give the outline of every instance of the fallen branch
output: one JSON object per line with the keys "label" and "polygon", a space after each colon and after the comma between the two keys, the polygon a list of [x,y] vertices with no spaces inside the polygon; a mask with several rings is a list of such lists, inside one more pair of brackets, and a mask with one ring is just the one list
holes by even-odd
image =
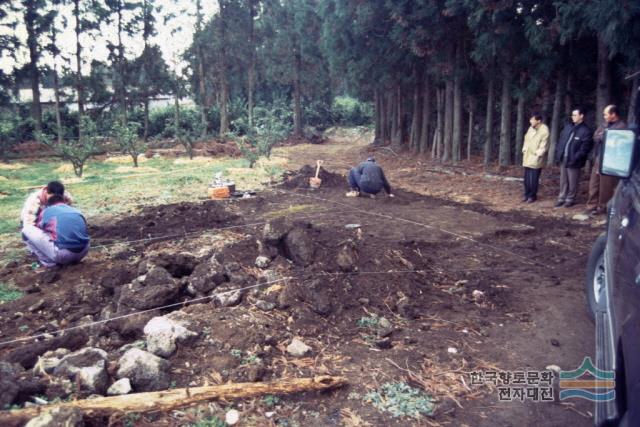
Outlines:
{"label": "fallen branch", "polygon": [[310,391],[319,391],[331,389],[345,385],[347,380],[343,377],[321,376],[310,378],[288,379],[274,382],[256,383],[231,383],[220,385],[178,389],[155,392],[150,392],[75,401],[8,411],[0,411],[0,426],[17,425],[48,411],[59,408],[78,408],[87,416],[108,416],[114,413],[147,412],[169,411],[208,401],[220,399],[231,400],[229,399],[248,398],[268,394],[285,394]]}

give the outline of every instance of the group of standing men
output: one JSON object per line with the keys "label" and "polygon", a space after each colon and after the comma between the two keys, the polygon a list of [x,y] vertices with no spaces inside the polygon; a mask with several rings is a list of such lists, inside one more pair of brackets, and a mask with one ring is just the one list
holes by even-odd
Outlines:
{"label": "group of standing men", "polygon": [[[587,202],[588,212],[592,214],[602,214],[606,212],[606,205],[613,195],[619,179],[599,174],[599,166],[605,129],[626,129],[626,123],[620,119],[619,107],[610,104],[603,110],[604,125],[599,126],[594,134],[584,122],[584,111],[581,107],[574,109],[571,114],[571,123],[567,124],[561,132],[553,154],[555,163],[560,167],[560,189],[555,207],[572,207],[576,202],[580,172],[585,165],[591,151],[594,150],[594,160],[589,183],[589,194]],[[533,114],[530,120],[531,125],[525,136],[523,147],[524,185],[524,195],[523,202],[532,203],[536,201],[540,173],[544,165],[545,157],[549,147],[549,130],[539,114]]]}

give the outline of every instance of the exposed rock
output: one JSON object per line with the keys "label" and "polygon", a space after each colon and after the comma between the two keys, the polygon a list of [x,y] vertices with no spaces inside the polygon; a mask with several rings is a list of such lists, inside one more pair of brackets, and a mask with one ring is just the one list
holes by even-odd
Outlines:
{"label": "exposed rock", "polygon": [[6,359],[9,362],[18,363],[26,369],[31,369],[35,364],[39,356],[50,350],[61,348],[65,348],[73,351],[82,347],[88,341],[88,336],[85,331],[79,329],[69,331],[61,335],[61,336],[30,344],[25,344],[10,352]]}
{"label": "exposed rock", "polygon": [[19,393],[18,378],[23,369],[20,365],[0,361],[0,408],[4,408],[14,403]]}
{"label": "exposed rock", "polygon": [[258,300],[254,303],[256,307],[263,311],[270,311],[274,309],[276,305],[275,304],[275,303],[263,300]]}
{"label": "exposed rock", "polygon": [[106,289],[112,290],[121,286],[129,282],[135,278],[135,272],[129,268],[125,266],[116,266],[108,271],[98,279],[98,284]]}
{"label": "exposed rock", "polygon": [[140,310],[144,310],[161,306],[171,302],[179,295],[180,287],[169,273],[168,271],[161,267],[155,267],[150,268],[146,275],[139,277],[132,282],[123,286],[121,289],[118,305],[118,312],[122,312],[122,306],[129,307]]}
{"label": "exposed rock", "polygon": [[336,257],[336,261],[339,267],[342,271],[349,272],[355,271],[357,268],[357,263],[358,255],[356,250],[353,244],[345,244],[339,251]]}
{"label": "exposed rock", "polygon": [[175,320],[182,316],[174,314],[179,312],[175,312],[170,315],[151,319],[144,328],[144,332],[148,351],[158,356],[165,357],[169,357],[176,351],[178,342],[183,342],[198,336],[198,333],[186,329],[189,325],[186,320]]}
{"label": "exposed rock", "polygon": [[42,414],[39,416],[30,420],[24,427],[83,427],[84,425],[83,418],[81,410],[74,408],[56,408]]}
{"label": "exposed rock", "polygon": [[291,343],[287,347],[287,352],[291,355],[297,357],[301,357],[305,355],[311,351],[311,347],[308,346],[303,342],[297,338],[294,338]]}
{"label": "exposed rock", "polygon": [[255,263],[256,267],[264,269],[268,267],[271,261],[270,257],[260,255],[256,258]]}
{"label": "exposed rock", "polygon": [[416,318],[417,316],[416,310],[407,297],[403,297],[398,300],[397,305],[397,310],[400,315],[406,319],[412,320]]}
{"label": "exposed rock", "polygon": [[228,290],[220,289],[220,291],[215,295],[213,299],[213,303],[223,307],[229,307],[237,305],[241,303],[243,295],[243,291],[239,290]]}
{"label": "exposed rock", "polygon": [[238,411],[234,409],[230,409],[225,415],[225,423],[228,425],[233,425],[237,424],[240,418],[240,415]]}
{"label": "exposed rock", "polygon": [[224,269],[214,255],[210,259],[197,265],[189,279],[189,288],[195,294],[207,294],[221,284],[227,281],[228,279],[224,272]]}
{"label": "exposed rock", "polygon": [[315,256],[315,245],[308,228],[297,227],[288,232],[283,242],[285,255],[296,264],[305,267],[313,263]]}
{"label": "exposed rock", "polygon": [[174,279],[190,275],[198,263],[197,257],[187,252],[175,253],[171,252],[169,253],[163,252],[161,253],[157,253],[150,257],[150,262],[157,266],[161,267],[168,271]]}
{"label": "exposed rock", "polygon": [[138,349],[130,349],[120,358],[118,363],[117,378],[129,378],[135,391],[139,392],[148,391],[155,391],[167,389],[170,383],[170,377],[169,372],[170,366],[167,361],[151,353]]}
{"label": "exposed rock", "polygon": [[304,298],[311,306],[314,312],[320,315],[325,316],[332,312],[333,308],[330,296],[323,282],[319,279],[315,279],[308,285],[304,287]]}
{"label": "exposed rock", "polygon": [[71,352],[67,349],[62,348],[52,351],[48,351],[38,358],[37,362],[33,368],[33,373],[36,375],[50,374],[60,363],[61,359],[65,356]]}
{"label": "exposed rock", "polygon": [[264,226],[262,236],[264,241],[269,245],[277,246],[285,237],[290,230],[292,226],[290,222],[286,220],[283,216],[270,221]]}
{"label": "exposed rock", "polygon": [[377,345],[375,346],[381,349],[388,349],[392,347],[392,343],[389,337],[386,337],[375,341],[375,343],[373,344]]}
{"label": "exposed rock", "polygon": [[591,218],[589,215],[585,214],[577,214],[573,216],[572,215],[572,219],[578,221],[586,221],[590,219]]}
{"label": "exposed rock", "polygon": [[113,383],[107,390],[107,395],[111,396],[120,395],[124,395],[129,393],[133,390],[129,378],[122,378]]}
{"label": "exposed rock", "polygon": [[384,317],[380,317],[378,321],[378,326],[383,329],[387,329],[392,327],[392,325],[390,321]]}
{"label": "exposed rock", "polygon": [[102,349],[88,347],[67,355],[62,358],[59,365],[54,370],[54,375],[63,376],[79,383],[83,389],[93,393],[103,394],[106,390],[109,379],[106,367],[107,353]]}

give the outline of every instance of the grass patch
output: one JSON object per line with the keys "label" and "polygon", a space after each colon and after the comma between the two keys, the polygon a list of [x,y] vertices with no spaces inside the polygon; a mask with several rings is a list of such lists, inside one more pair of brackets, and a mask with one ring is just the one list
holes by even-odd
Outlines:
{"label": "grass patch", "polygon": [[247,161],[243,159],[225,158],[196,158],[192,161],[185,158],[177,159],[155,158],[147,159],[139,169],[133,168],[131,159],[127,156],[109,157],[106,161],[92,161],[87,164],[82,178],[76,178],[69,164],[58,161],[18,164],[14,167],[4,164],[0,171],[0,192],[4,197],[0,199],[0,234],[12,233],[14,242],[19,240],[19,216],[23,203],[29,194],[52,180],[59,180],[65,184],[76,201],[76,205],[85,215],[90,223],[93,216],[130,213],[142,206],[169,203],[202,201],[207,199],[207,187],[217,172],[222,172],[224,176],[233,180],[238,191],[263,188],[261,183],[280,171],[281,160],[266,161],[252,169],[247,168]]}
{"label": "grass patch", "polygon": [[24,294],[23,292],[17,289],[8,283],[0,282],[0,303],[10,302],[21,298]]}

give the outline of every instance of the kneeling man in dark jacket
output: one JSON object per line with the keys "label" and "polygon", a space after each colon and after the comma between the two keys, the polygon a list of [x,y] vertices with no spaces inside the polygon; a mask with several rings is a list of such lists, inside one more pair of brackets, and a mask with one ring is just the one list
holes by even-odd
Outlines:
{"label": "kneeling man in dark jacket", "polygon": [[383,188],[389,197],[394,197],[391,192],[391,188],[387,180],[381,167],[375,161],[374,157],[370,157],[364,162],[360,163],[357,167],[351,168],[348,177],[348,181],[352,191],[348,192],[346,197],[356,197],[363,193],[368,194],[372,196],[379,193]]}
{"label": "kneeling man in dark jacket", "polygon": [[560,166],[561,175],[560,178],[560,190],[555,207],[570,207],[574,205],[578,188],[580,170],[585,164],[593,143],[593,134],[591,130],[584,122],[584,112],[581,108],[577,108],[572,111],[571,119],[572,123],[565,126],[560,135],[555,152],[555,163]]}

